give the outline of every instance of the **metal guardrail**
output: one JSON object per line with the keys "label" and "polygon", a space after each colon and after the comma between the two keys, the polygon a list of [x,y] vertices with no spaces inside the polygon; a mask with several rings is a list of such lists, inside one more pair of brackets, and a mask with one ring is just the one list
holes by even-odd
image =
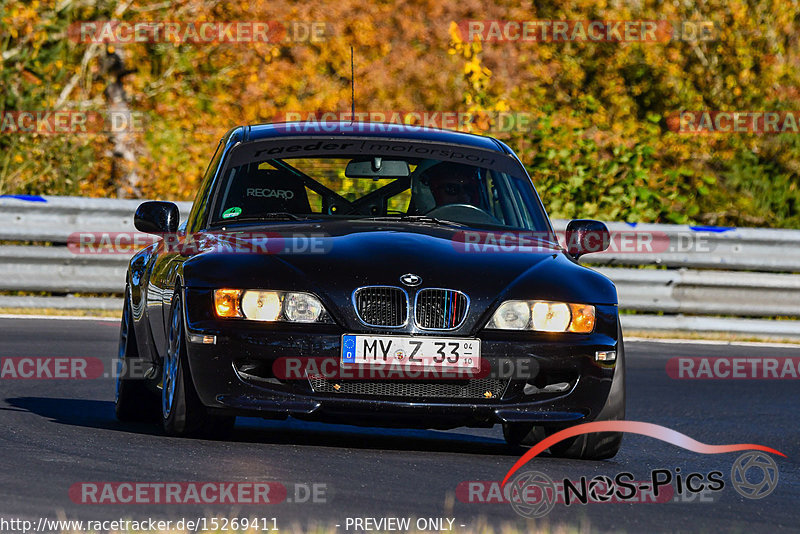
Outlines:
{"label": "metal guardrail", "polygon": [[622,328],[626,331],[634,330],[671,332],[680,331],[699,333],[726,333],[744,337],[788,339],[796,342],[800,341],[800,327],[797,320],[775,320],[709,317],[677,315],[670,316],[634,315],[622,315],[621,317]]}
{"label": "metal guardrail", "polygon": [[125,273],[129,257],[121,254],[76,255],[65,246],[0,246],[0,291],[15,291],[70,293],[119,293],[124,290]]}
{"label": "metal guardrail", "polygon": [[[72,233],[79,232],[134,232],[133,215],[141,200],[40,196],[0,196],[0,241],[23,241],[46,242],[65,244]],[[187,215],[191,207],[191,202],[177,202],[182,215]]]}
{"label": "metal guardrail", "polygon": [[[712,227],[703,226],[607,222],[608,229],[616,236],[612,241],[612,247],[608,251],[591,255],[591,263],[597,265],[684,267],[688,268],[785,272],[800,272],[800,230]],[[556,231],[564,231],[568,221],[554,220]],[[652,251],[646,249],[649,240]],[[636,249],[648,250],[640,254]]]}
{"label": "metal guardrail", "polygon": [[[584,256],[585,260],[616,283],[621,309],[639,312],[635,315],[622,315],[623,327],[645,330],[727,331],[740,334],[800,338],[800,321],[740,318],[782,316],[800,318],[800,273],[800,257],[800,231],[765,229],[702,227],[675,225],[631,224],[614,222],[607,225],[614,236],[611,251]],[[0,197],[0,241],[49,243],[48,247],[14,244],[0,245],[0,291],[46,292],[61,296],[39,297],[0,295],[0,308],[121,309],[121,298],[67,296],[71,293],[116,294],[122,293],[128,256],[120,254],[77,255],[64,246],[71,234],[81,232],[133,232],[133,214],[140,201],[62,197]],[[558,232],[564,232],[566,221],[557,220],[553,222]],[[184,216],[192,205],[182,201],[178,206]],[[652,312],[677,315],[646,315]],[[630,268],[653,265],[660,268]],[[647,249],[648,240],[654,244]]]}
{"label": "metal guardrail", "polygon": [[791,274],[689,270],[685,269],[667,270],[607,268],[597,268],[600,272],[612,279],[617,287],[621,308],[643,312],[657,312],[707,315],[760,316],[785,316],[800,317],[800,276]]}

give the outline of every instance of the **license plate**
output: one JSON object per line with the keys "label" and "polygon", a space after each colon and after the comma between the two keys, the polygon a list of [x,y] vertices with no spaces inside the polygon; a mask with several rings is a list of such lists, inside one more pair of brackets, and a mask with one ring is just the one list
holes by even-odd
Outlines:
{"label": "license plate", "polygon": [[368,365],[366,366],[402,365],[414,368],[433,369],[449,368],[480,370],[480,339],[401,336],[384,336],[345,334],[342,338],[342,364]]}

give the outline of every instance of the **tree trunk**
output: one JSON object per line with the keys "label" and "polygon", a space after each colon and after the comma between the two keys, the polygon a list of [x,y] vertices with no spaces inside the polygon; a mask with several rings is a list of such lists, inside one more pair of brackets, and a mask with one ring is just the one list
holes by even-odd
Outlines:
{"label": "tree trunk", "polygon": [[137,149],[134,125],[139,123],[134,120],[128,104],[128,98],[123,86],[124,77],[134,71],[126,69],[121,52],[113,46],[106,46],[106,56],[103,59],[103,70],[109,81],[104,93],[106,102],[108,137],[112,147],[112,164],[109,183],[116,189],[117,198],[140,197],[141,193],[139,186],[140,178],[137,171],[136,158]]}

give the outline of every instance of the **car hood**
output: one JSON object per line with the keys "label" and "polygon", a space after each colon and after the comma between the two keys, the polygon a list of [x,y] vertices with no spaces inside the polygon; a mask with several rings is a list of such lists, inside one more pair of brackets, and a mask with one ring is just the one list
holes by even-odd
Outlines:
{"label": "car hood", "polygon": [[[573,263],[556,245],[544,242],[524,250],[495,247],[464,247],[464,229],[425,223],[358,221],[336,221],[316,224],[283,224],[244,229],[237,233],[205,234],[199,236],[200,248],[184,262],[183,274],[186,286],[213,288],[256,288],[309,291],[318,295],[332,314],[353,319],[351,297],[354,290],[366,285],[388,285],[406,288],[412,297],[417,289],[434,287],[461,290],[471,299],[469,322],[476,322],[500,301],[509,298],[531,298],[616,305],[616,291],[610,281],[598,273]],[[419,287],[407,287],[399,279],[409,273],[421,277]]]}

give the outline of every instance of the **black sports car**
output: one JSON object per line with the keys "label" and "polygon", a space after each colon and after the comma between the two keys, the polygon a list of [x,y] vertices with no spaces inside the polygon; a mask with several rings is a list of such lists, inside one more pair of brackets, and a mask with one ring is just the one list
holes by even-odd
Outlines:
{"label": "black sports car", "polygon": [[[444,428],[502,425],[508,443],[530,445],[550,433],[582,422],[625,418],[624,355],[614,284],[602,275],[577,263],[579,255],[608,247],[608,229],[597,221],[575,220],[568,225],[565,249],[560,244],[523,164],[506,144],[492,138],[440,130],[360,123],[287,123],[235,127],[222,138],[211,160],[186,221],[179,225],[178,207],[168,202],[144,202],[135,213],[136,229],[164,237],[130,259],[120,340],[116,411],[122,421],[160,416],[166,432],[173,435],[223,435],[232,428],[236,415],[319,420],[357,425]],[[607,433],[578,436],[549,451],[560,456],[600,459],[615,455],[622,435]]]}

